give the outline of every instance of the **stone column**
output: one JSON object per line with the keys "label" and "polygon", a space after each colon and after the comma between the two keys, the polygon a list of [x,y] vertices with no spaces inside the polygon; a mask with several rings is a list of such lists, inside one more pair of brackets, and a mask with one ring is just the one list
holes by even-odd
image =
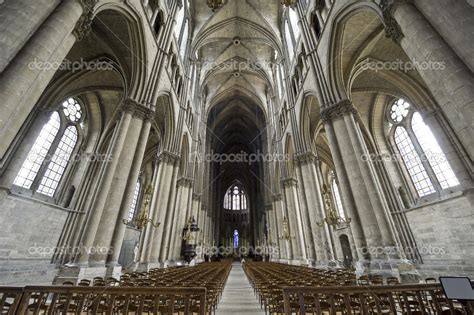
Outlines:
{"label": "stone column", "polygon": [[112,267],[118,265],[118,261],[124,236],[126,230],[126,226],[122,221],[127,218],[128,214],[136,187],[142,164],[148,139],[150,132],[152,120],[154,117],[154,112],[150,110],[143,111],[144,116],[140,118],[145,120],[141,129],[136,148],[131,170],[127,182],[127,187],[124,193],[118,217],[113,234],[111,244],[111,253],[107,259],[107,265]]}
{"label": "stone column", "polygon": [[0,111],[0,133],[2,137],[0,144],[0,159],[3,158],[18,131],[37,102],[57,70],[43,67],[61,63],[76,41],[81,39],[91,30],[90,26],[93,18],[93,9],[94,1],[64,0],[48,18],[10,63],[0,77],[0,97],[2,104]]}
{"label": "stone column", "polygon": [[174,166],[177,159],[177,156],[167,151],[162,151],[158,157],[159,161],[158,172],[154,185],[154,192],[151,204],[151,215],[153,222],[161,224],[158,228],[147,228],[144,243],[144,249],[140,261],[142,268],[146,269],[149,267],[158,267],[160,249],[166,214],[170,212],[168,208],[168,202],[170,195]]}
{"label": "stone column", "polygon": [[287,217],[289,224],[289,228],[291,239],[290,241],[292,246],[292,259],[294,263],[306,259],[306,252],[304,235],[303,228],[303,222],[301,217],[300,208],[298,200],[297,189],[297,181],[293,178],[286,178],[282,180],[286,203],[288,216]]}
{"label": "stone column", "polygon": [[84,229],[82,238],[80,243],[83,249],[80,255],[76,261],[81,265],[87,265],[89,260],[89,250],[94,243],[94,240],[100,224],[102,215],[117,168],[132,117],[133,108],[129,106],[126,101],[123,105],[122,113],[120,115],[120,120],[117,125],[117,132],[110,145],[111,147],[111,159],[105,167],[104,171],[101,175],[101,179],[97,189],[97,193],[90,210],[90,215]]}
{"label": "stone column", "polygon": [[324,221],[325,215],[325,211],[321,196],[321,189],[315,165],[317,158],[312,152],[307,152],[297,156],[296,158],[299,162],[302,175],[304,194],[308,209],[309,225],[311,228],[318,264],[322,265],[329,260],[332,259],[326,249],[327,245],[330,241],[327,234],[325,232],[326,224]]}
{"label": "stone column", "polygon": [[173,225],[170,232],[171,234],[171,238],[169,254],[166,260],[178,260],[180,259],[182,240],[182,234],[183,230],[186,226],[188,220],[187,213],[189,195],[191,191],[193,179],[186,177],[181,177],[177,182],[178,188],[177,201],[175,209],[175,217],[173,221]]}
{"label": "stone column", "polygon": [[335,162],[338,179],[346,207],[350,213],[355,241],[359,251],[366,245],[370,248],[391,247],[396,245],[389,215],[373,165],[362,157],[368,156],[369,152],[362,137],[360,127],[355,120],[356,111],[349,100],[344,100],[326,108],[320,114],[326,130]]}
{"label": "stone column", "polygon": [[471,19],[474,15],[474,5],[467,3],[470,1],[444,0],[441,4],[430,0],[414,0],[415,4],[422,14],[426,17],[436,30],[448,44],[459,56],[472,72],[474,69],[474,47],[472,44],[474,41],[474,26]]}
{"label": "stone column", "polygon": [[172,233],[172,228],[174,225],[173,219],[175,216],[176,192],[177,188],[177,177],[179,169],[179,166],[177,162],[175,162],[179,160],[179,156],[174,163],[173,171],[171,179],[171,189],[168,198],[167,204],[164,208],[166,212],[164,220],[164,224],[161,236],[160,237],[161,241],[161,245],[159,255],[159,262],[166,266],[167,259],[170,248],[170,244]]}
{"label": "stone column", "polygon": [[411,0],[383,0],[381,5],[384,15],[387,35],[392,37],[395,41],[399,42],[411,61],[416,62],[418,71],[440,106],[471,160],[474,159],[474,115],[472,111],[474,104],[474,77],[472,73],[458,56],[413,4]]}
{"label": "stone column", "polygon": [[[15,1],[2,1],[2,5],[0,11],[0,28],[4,35],[0,39],[0,73],[4,71],[8,64],[23,46],[50,15],[60,2],[60,0],[40,0],[36,1],[24,0],[17,0]],[[28,22],[25,24],[25,17],[28,17]]]}

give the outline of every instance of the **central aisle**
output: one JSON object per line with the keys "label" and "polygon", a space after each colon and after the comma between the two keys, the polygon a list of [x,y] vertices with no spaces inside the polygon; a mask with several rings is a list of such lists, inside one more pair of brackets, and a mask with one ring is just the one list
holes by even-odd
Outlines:
{"label": "central aisle", "polygon": [[218,305],[216,312],[217,315],[242,314],[253,314],[257,315],[262,314],[266,313],[261,309],[260,304],[254,294],[253,289],[248,280],[240,263],[241,262],[234,262],[226,284],[224,289],[222,298]]}

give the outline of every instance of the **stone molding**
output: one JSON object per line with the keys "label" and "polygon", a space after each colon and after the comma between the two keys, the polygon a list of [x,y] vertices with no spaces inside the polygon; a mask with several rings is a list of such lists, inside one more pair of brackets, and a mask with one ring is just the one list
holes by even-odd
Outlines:
{"label": "stone molding", "polygon": [[394,17],[394,13],[397,7],[401,4],[408,3],[412,3],[412,0],[382,0],[380,4],[380,8],[381,8],[385,26],[385,30],[386,36],[390,38],[395,42],[399,44],[404,37],[404,35],[400,28],[398,23]]}
{"label": "stone molding", "polygon": [[73,31],[73,34],[79,42],[89,35],[92,30],[92,22],[94,18],[94,14],[93,12],[94,8],[98,1],[99,0],[78,0],[83,8],[83,13],[77,22]]}
{"label": "stone molding", "polygon": [[153,121],[153,120],[155,116],[155,112],[151,109],[140,103],[135,100],[128,98],[123,102],[121,106],[120,111],[129,113],[131,114],[135,117],[137,117],[145,121]]}
{"label": "stone molding", "polygon": [[202,196],[203,195],[195,192],[193,192],[192,195],[192,199],[195,200],[200,201]]}
{"label": "stone molding", "polygon": [[280,193],[275,194],[273,196],[273,200],[274,202],[281,201],[282,199],[282,194]]}
{"label": "stone molding", "polygon": [[337,119],[342,117],[347,114],[352,114],[356,115],[357,111],[350,100],[346,99],[344,99],[330,106],[323,109],[320,116],[323,123],[329,122]]}
{"label": "stone molding", "polygon": [[295,160],[301,164],[302,165],[314,163],[318,160],[318,158],[313,152],[309,151],[302,153],[295,156]]}
{"label": "stone molding", "polygon": [[156,156],[156,160],[159,162],[164,162],[169,164],[173,164],[180,159],[179,155],[177,155],[171,152],[167,151],[162,151]]}
{"label": "stone molding", "polygon": [[286,177],[281,180],[282,183],[284,188],[295,186],[297,185],[297,180],[295,178],[291,177]]}
{"label": "stone molding", "polygon": [[180,177],[177,181],[177,185],[179,186],[188,187],[192,187],[192,185],[194,180],[193,178],[182,176],[184,177]]}

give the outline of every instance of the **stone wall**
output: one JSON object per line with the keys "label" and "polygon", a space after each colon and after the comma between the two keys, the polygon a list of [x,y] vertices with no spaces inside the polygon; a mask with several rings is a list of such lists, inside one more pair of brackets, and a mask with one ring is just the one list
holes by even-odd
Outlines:
{"label": "stone wall", "polygon": [[452,276],[463,275],[474,276],[474,239],[473,235],[474,227],[474,213],[472,203],[473,193],[469,195],[458,195],[452,198],[428,204],[424,206],[413,209],[407,212],[407,218],[410,224],[419,250],[423,260],[423,265],[419,265],[420,273],[425,276],[452,275]]}
{"label": "stone wall", "polygon": [[4,189],[0,189],[0,229],[1,233],[0,240],[0,284],[8,284],[35,283],[50,284],[56,272],[55,266],[50,264],[53,251],[58,241],[68,214],[67,210],[41,202],[10,194]]}

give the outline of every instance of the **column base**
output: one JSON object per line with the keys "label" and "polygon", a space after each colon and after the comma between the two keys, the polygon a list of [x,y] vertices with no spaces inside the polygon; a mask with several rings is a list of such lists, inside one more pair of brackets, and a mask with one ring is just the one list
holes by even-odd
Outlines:
{"label": "column base", "polygon": [[316,268],[317,269],[329,270],[336,269],[342,269],[343,267],[343,266],[340,261],[334,260],[324,260],[322,261],[315,261],[314,265],[312,267]]}
{"label": "column base", "polygon": [[[107,277],[108,268],[104,266],[94,266],[72,265],[66,266],[61,266],[59,270],[58,275],[54,278],[53,283],[54,285],[58,285],[62,284],[67,281],[71,281],[77,284],[78,281],[84,279],[92,280],[95,277]],[[120,278],[120,273],[118,278]]]}
{"label": "column base", "polygon": [[398,278],[401,283],[420,283],[421,277],[416,268],[414,264],[408,260],[404,259],[392,259],[390,260],[361,260],[356,263],[356,271],[355,271],[357,278],[363,275],[382,275],[385,279],[388,277],[394,277]]}

